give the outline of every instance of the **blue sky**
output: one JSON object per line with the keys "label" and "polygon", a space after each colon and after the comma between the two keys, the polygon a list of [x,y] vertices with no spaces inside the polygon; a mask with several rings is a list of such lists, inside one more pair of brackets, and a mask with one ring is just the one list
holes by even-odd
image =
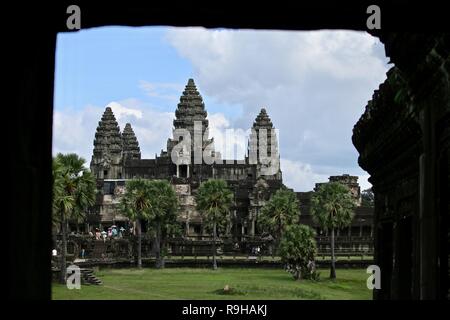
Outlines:
{"label": "blue sky", "polygon": [[[58,34],[56,57],[53,148],[55,152],[77,152],[90,161],[96,127],[106,106],[112,107],[121,128],[127,121],[131,123],[139,140],[143,157],[148,159],[163,150],[171,133],[172,122],[179,97],[189,77],[194,78],[205,102],[211,127],[211,135],[215,137],[219,150],[223,142],[221,137],[226,129],[235,129],[240,135],[249,128],[261,108],[265,106],[275,126],[279,131],[281,162],[285,184],[299,191],[311,190],[315,182],[326,181],[328,176],[345,173],[359,175],[362,187],[368,187],[367,176],[357,165],[357,153],[351,143],[351,130],[376,88],[382,82],[389,67],[382,46],[377,39],[363,32],[345,31],[290,32],[189,28],[147,27],[142,28],[122,27],[105,27]],[[246,145],[237,140],[232,142],[240,152],[238,158],[244,151]]]}
{"label": "blue sky", "polygon": [[[56,66],[54,104],[57,110],[68,107],[78,109],[82,108],[88,104],[103,106],[113,100],[122,100],[132,97],[149,102],[156,108],[166,111],[174,112],[174,104],[167,104],[167,99],[148,96],[145,91],[140,88],[140,82],[175,84],[184,85],[189,77],[194,77],[194,72],[192,66],[188,60],[181,57],[175,47],[171,46],[165,37],[167,28],[161,27],[142,28],[120,27],[103,27],[75,33],[59,33],[57,43]],[[214,98],[204,97],[208,102],[208,111],[214,112],[221,111],[233,117],[241,111],[239,107],[215,103]],[[170,93],[179,95],[180,93],[170,88],[164,89]]]}

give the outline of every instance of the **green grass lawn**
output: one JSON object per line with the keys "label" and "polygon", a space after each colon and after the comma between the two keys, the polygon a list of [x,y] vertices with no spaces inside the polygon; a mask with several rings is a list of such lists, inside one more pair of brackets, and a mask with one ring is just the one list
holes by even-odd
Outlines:
{"label": "green grass lawn", "polygon": [[[98,300],[123,299],[202,299],[206,300],[229,299],[284,299],[371,299],[372,293],[366,286],[366,280],[369,275],[362,269],[337,269],[337,281],[328,280],[329,270],[321,270],[321,280],[316,282],[307,280],[296,281],[285,271],[278,269],[242,268],[221,268],[217,270],[197,268],[168,268],[160,270],[146,268],[141,270],[135,269],[104,269],[94,273],[104,282],[101,286],[83,285],[80,290],[75,289],[70,290],[64,285],[54,283],[52,287],[52,297],[56,300],[60,299],[67,300],[77,299]],[[223,287],[228,284],[233,290],[233,294],[223,294]]]}

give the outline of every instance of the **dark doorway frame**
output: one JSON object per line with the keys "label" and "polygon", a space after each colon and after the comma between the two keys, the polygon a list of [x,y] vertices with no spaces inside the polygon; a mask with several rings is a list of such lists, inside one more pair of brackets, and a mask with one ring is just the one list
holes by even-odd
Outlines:
{"label": "dark doorway frame", "polygon": [[[12,181],[12,186],[8,189],[6,197],[7,204],[8,224],[5,228],[8,235],[8,294],[10,298],[41,299],[51,299],[51,273],[50,265],[52,244],[51,231],[51,200],[52,194],[51,171],[53,97],[56,38],[57,32],[66,32],[67,7],[74,2],[60,1],[56,4],[14,4],[9,12],[16,20],[9,23],[13,30],[6,38],[9,50],[8,65],[10,73],[8,80],[14,85],[9,95],[15,99],[9,118],[13,125],[7,143],[7,181]],[[143,26],[159,25],[265,29],[300,30],[335,29],[366,30],[367,7],[375,1],[348,1],[344,2],[326,1],[315,2],[283,1],[270,5],[258,2],[245,5],[240,2],[227,1],[215,4],[193,4],[189,2],[177,3],[172,1],[162,2],[139,2],[132,0],[118,4],[111,2],[78,2],[82,11],[81,28],[87,28],[114,25]],[[414,6],[406,1],[376,1],[383,9],[383,31],[371,32],[385,42],[391,32],[405,30],[429,31],[443,30],[446,19],[443,2],[434,7]],[[386,53],[395,61],[397,52],[393,51]],[[18,30],[20,23],[25,27]]]}

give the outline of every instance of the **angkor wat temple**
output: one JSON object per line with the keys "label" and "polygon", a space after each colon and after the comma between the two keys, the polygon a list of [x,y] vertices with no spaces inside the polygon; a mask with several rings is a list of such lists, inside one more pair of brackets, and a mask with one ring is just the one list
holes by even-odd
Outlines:
{"label": "angkor wat temple", "polygon": [[[89,217],[90,226],[103,228],[113,225],[127,225],[127,219],[121,215],[117,207],[127,179],[141,178],[146,179],[168,179],[173,185],[179,197],[181,208],[179,218],[185,238],[194,240],[207,237],[202,227],[202,219],[195,207],[195,193],[201,182],[213,178],[226,180],[229,186],[234,191],[234,204],[231,210],[231,227],[229,233],[235,241],[242,241],[259,235],[258,222],[258,215],[265,203],[283,184],[276,130],[264,107],[254,121],[248,141],[248,149],[244,159],[222,159],[221,154],[214,149],[214,139],[208,136],[209,124],[203,100],[193,80],[189,79],[176,110],[173,122],[173,136],[167,140],[167,148],[153,159],[142,159],[139,144],[131,125],[127,123],[122,133],[111,109],[107,107],[99,123],[95,137],[93,154],[90,167],[97,180],[98,195],[96,208]],[[361,207],[361,193],[356,176],[343,175],[330,177],[330,181],[340,181],[350,188],[359,205],[356,209],[353,225],[340,231],[341,236],[349,237],[353,236],[369,238],[366,244],[372,245],[372,208]],[[326,231],[316,227],[309,213],[309,204],[312,192],[296,192],[300,203],[301,221],[316,228],[319,236],[326,236]],[[205,157],[196,158],[198,154],[211,156],[215,160],[209,163]],[[190,139],[201,133],[202,140]],[[172,158],[174,154],[178,156],[177,161]]]}

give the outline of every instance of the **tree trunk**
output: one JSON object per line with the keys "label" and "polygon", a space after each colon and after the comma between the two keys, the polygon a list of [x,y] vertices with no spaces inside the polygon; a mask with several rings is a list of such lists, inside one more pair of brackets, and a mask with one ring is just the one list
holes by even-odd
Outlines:
{"label": "tree trunk", "polygon": [[297,265],[296,268],[294,278],[297,282],[298,281],[301,279],[301,272],[298,267]]}
{"label": "tree trunk", "polygon": [[331,264],[330,275],[330,279],[335,279],[336,277],[335,258],[335,241],[334,232],[334,228],[331,228]]}
{"label": "tree trunk", "polygon": [[61,225],[62,243],[60,255],[61,255],[60,274],[60,280],[61,284],[66,284],[66,278],[67,268],[66,264],[67,244],[67,226],[64,213],[61,210]]}
{"label": "tree trunk", "polygon": [[158,220],[156,227],[155,244],[155,267],[159,269],[160,269],[162,265],[161,260],[161,224]]}
{"label": "tree trunk", "polygon": [[136,230],[138,239],[137,254],[137,266],[140,270],[142,267],[142,238],[141,227],[141,223],[140,219],[137,219],[136,224]]}
{"label": "tree trunk", "polygon": [[162,236],[161,239],[161,250],[163,254],[161,256],[161,260],[160,267],[161,269],[165,268],[165,257],[164,253],[166,252],[167,242],[165,239],[165,236]]}
{"label": "tree trunk", "polygon": [[216,252],[216,224],[214,221],[213,228],[213,246],[212,244],[213,252],[213,269],[216,270],[217,270]]}

